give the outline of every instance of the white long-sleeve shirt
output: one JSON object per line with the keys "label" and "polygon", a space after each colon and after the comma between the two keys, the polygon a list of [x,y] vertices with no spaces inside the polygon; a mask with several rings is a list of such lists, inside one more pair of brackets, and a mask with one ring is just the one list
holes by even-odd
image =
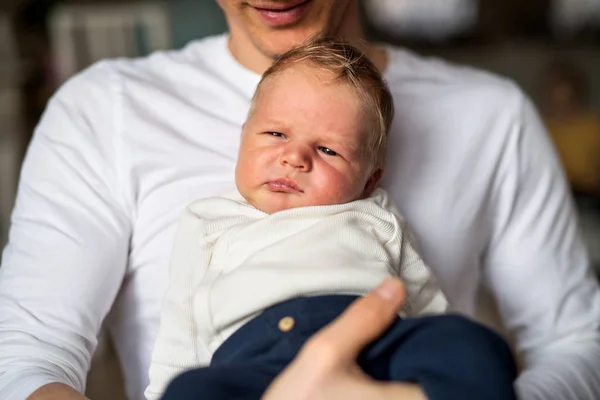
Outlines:
{"label": "white long-sleeve shirt", "polygon": [[150,367],[150,384],[145,393],[148,400],[159,400],[170,381],[185,370],[208,365],[215,351],[235,331],[266,308],[295,297],[334,294],[364,295],[372,290],[388,276],[397,276],[404,282],[407,298],[401,314],[409,316],[446,312],[448,304],[435,279],[410,242],[402,218],[384,190],[378,189],[369,198],[337,205],[305,207],[286,210],[269,215],[248,204],[239,194],[199,200],[191,204],[183,213],[176,237],[170,268],[169,283],[161,312],[161,320]]}
{"label": "white long-sleeve shirt", "polygon": [[[194,42],[181,51],[159,53],[145,59],[102,62],[71,80],[54,96],[37,128],[24,163],[9,238],[0,269],[0,399],[21,400],[45,383],[63,382],[83,391],[99,328],[111,309],[107,321],[120,357],[130,399],[141,400],[147,384],[151,350],[159,324],[160,307],[168,279],[168,263],[178,219],[185,206],[193,201],[234,190],[234,171],[241,127],[260,76],[240,66],[228,51],[226,35]],[[559,163],[532,105],[512,82],[484,73],[421,57],[402,49],[388,48],[389,63],[384,75],[390,85],[396,108],[383,184],[416,235],[424,261],[432,268],[453,310],[475,316],[478,287],[485,285],[496,299],[504,325],[511,332],[526,368],[517,383],[522,400],[580,400],[600,398],[600,293],[578,233],[574,214]]]}

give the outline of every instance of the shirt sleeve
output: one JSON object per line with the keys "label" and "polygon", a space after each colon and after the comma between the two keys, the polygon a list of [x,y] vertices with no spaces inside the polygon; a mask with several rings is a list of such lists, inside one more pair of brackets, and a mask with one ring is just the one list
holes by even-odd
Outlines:
{"label": "shirt sleeve", "polygon": [[438,283],[437,279],[430,268],[423,260],[417,250],[417,244],[415,236],[395,205],[385,191],[379,189],[378,193],[382,198],[382,206],[392,214],[397,228],[397,234],[393,243],[399,247],[399,262],[395,272],[403,283],[406,293],[406,299],[401,312],[401,316],[416,316],[445,313],[448,309],[448,302]]}
{"label": "shirt sleeve", "polygon": [[175,239],[170,263],[169,284],[163,300],[161,311],[161,323],[156,337],[149,370],[149,384],[144,393],[148,400],[156,400],[161,398],[169,383],[178,375],[188,369],[206,366],[210,364],[211,356],[203,347],[198,345],[193,306],[195,290],[204,276],[208,249],[204,240],[200,240],[203,236],[202,231],[204,227],[201,220],[194,210],[188,207],[183,212]]}
{"label": "shirt sleeve", "polygon": [[83,392],[92,355],[97,343],[96,337],[103,319],[111,307],[124,276],[128,250],[130,223],[119,190],[119,177],[117,171],[119,151],[114,138],[118,129],[114,110],[119,104],[116,94],[117,79],[111,75],[108,64],[100,64],[71,80],[52,99],[34,134],[23,166],[8,244],[4,251],[0,273],[0,399],[24,399],[41,386],[53,382],[61,382]]}
{"label": "shirt sleeve", "polygon": [[492,185],[489,213],[493,228],[491,240],[484,259],[484,279],[495,298],[504,324],[516,339],[516,346],[524,368],[516,384],[521,400],[579,400],[600,398],[600,335],[598,329],[600,318],[600,293],[597,281],[593,276],[588,256],[579,234],[571,198],[554,150],[532,104],[519,92],[518,111],[509,123],[509,130]]}
{"label": "shirt sleeve", "polygon": [[425,264],[413,245],[411,241],[406,227],[404,227],[405,232],[402,236],[401,245],[401,252],[399,278],[403,282],[406,292],[406,300],[402,310],[403,315],[410,316],[418,316],[434,314],[441,314],[447,311],[448,307],[448,302],[429,266]]}

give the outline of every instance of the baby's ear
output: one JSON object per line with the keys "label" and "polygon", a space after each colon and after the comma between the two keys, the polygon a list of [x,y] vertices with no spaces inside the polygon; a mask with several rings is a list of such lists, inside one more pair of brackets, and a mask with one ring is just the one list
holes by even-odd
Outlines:
{"label": "baby's ear", "polygon": [[373,172],[371,176],[365,185],[363,192],[362,198],[366,198],[370,196],[371,194],[375,189],[379,183],[381,179],[383,174],[383,170],[382,169],[378,169]]}

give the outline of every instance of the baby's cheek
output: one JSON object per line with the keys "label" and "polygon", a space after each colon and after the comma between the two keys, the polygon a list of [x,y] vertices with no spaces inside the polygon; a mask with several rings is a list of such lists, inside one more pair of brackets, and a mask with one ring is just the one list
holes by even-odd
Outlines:
{"label": "baby's cheek", "polygon": [[322,204],[336,204],[348,202],[354,200],[356,189],[356,185],[349,177],[337,176],[336,179],[329,179],[321,189]]}
{"label": "baby's cheek", "polygon": [[342,187],[343,194],[345,198],[345,202],[348,202],[359,199],[361,197],[364,190],[365,183],[363,177],[349,174],[345,176],[345,182]]}

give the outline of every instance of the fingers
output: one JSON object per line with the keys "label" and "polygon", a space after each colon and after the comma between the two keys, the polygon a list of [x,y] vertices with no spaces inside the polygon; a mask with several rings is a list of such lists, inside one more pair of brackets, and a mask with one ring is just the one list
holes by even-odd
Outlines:
{"label": "fingers", "polygon": [[405,300],[405,292],[402,283],[396,279],[388,278],[377,288],[366,296],[357,300],[335,320],[318,333],[307,343],[309,351],[314,352],[322,359],[326,359],[335,363],[350,361],[354,362],[363,348],[376,339],[388,328],[395,319],[399,310]]}

